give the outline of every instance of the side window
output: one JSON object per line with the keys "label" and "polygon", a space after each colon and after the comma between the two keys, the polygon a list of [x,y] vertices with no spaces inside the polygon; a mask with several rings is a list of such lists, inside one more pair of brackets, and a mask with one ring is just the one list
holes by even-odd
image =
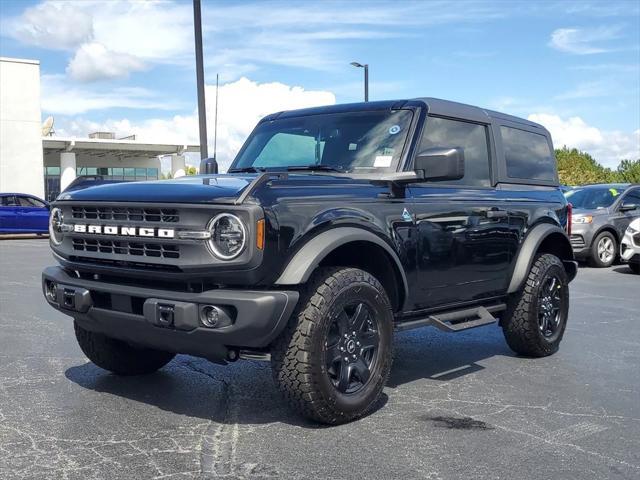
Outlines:
{"label": "side window", "polygon": [[504,126],[500,126],[508,178],[531,179],[551,181],[556,180],[556,169],[554,156],[550,149],[547,139],[544,135]]}
{"label": "side window", "polygon": [[45,204],[39,200],[31,197],[17,197],[19,202],[20,206],[27,207],[34,207],[41,208],[45,207]]}
{"label": "side window", "polygon": [[11,206],[17,206],[16,202],[15,201],[15,197],[11,195],[12,196],[5,196],[1,197],[1,201],[0,206],[10,207]]}
{"label": "side window", "polygon": [[634,204],[640,207],[640,189],[636,189],[631,191],[624,197],[623,203],[628,204]]}
{"label": "side window", "polygon": [[438,117],[429,117],[421,141],[419,153],[427,149],[440,147],[445,148],[459,147],[463,149],[465,161],[465,174],[462,179],[455,181],[447,181],[447,184],[458,184],[476,186],[491,186],[489,163],[489,156],[487,127],[483,125],[461,121],[446,119]]}

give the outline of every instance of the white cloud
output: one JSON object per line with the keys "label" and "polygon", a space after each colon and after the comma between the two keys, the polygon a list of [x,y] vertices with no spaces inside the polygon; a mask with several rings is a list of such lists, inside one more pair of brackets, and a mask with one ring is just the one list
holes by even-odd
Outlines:
{"label": "white cloud", "polygon": [[582,118],[576,116],[564,119],[557,115],[542,113],[533,113],[527,119],[542,124],[550,131],[556,148],[565,146],[586,151],[605,167],[616,168],[621,159],[640,159],[640,129],[630,133],[618,131],[603,131],[586,123]]}
{"label": "white cloud", "polygon": [[146,66],[144,62],[135,56],[124,53],[119,53],[108,50],[105,46],[96,42],[84,44],[77,50],[75,55],[69,63],[66,70],[67,74],[73,79],[82,82],[88,82],[103,79],[110,79],[126,77],[133,71],[139,71],[144,70]]}
{"label": "white cloud", "polygon": [[3,22],[3,33],[25,43],[47,49],[59,49],[73,51],[74,55],[66,69],[77,81],[92,81],[126,76],[131,72],[141,70],[144,62],[184,64],[193,57],[193,25],[190,4],[161,1],[147,1],[118,0],[110,1],[85,0],[81,1],[46,1],[25,10],[23,14]]}
{"label": "white cloud", "polygon": [[48,49],[71,49],[91,38],[93,34],[92,17],[90,13],[78,7],[78,3],[62,2],[44,2],[33,7],[27,8],[21,16],[7,21],[5,29],[9,35],[24,43]]}
{"label": "white cloud", "polygon": [[73,115],[85,113],[90,111],[114,108],[147,109],[174,110],[184,106],[178,103],[169,101],[165,98],[160,97],[148,89],[137,87],[118,87],[106,89],[99,86],[80,86],[69,83],[64,75],[41,75],[41,107],[44,112],[65,115]]}
{"label": "white cloud", "polygon": [[551,35],[549,46],[561,51],[574,54],[584,55],[603,53],[611,50],[602,46],[602,43],[618,38],[621,28],[617,26],[610,26],[590,29],[566,28],[556,29]]}
{"label": "white cloud", "polygon": [[[280,83],[258,83],[243,77],[237,81],[221,85],[219,90],[217,155],[223,169],[227,168],[244,141],[261,117],[279,111],[331,104],[335,103],[335,95],[327,91],[310,91],[297,86],[290,86]],[[101,130],[114,131],[117,136],[136,134],[138,140],[183,144],[198,144],[198,117],[195,111],[192,115],[180,115],[169,118],[152,119],[141,122],[132,122],[127,119],[115,120],[99,123],[81,119],[57,122],[57,135],[85,136],[92,131]],[[215,86],[206,85],[207,109],[207,121],[210,156],[212,152],[214,134]]]}

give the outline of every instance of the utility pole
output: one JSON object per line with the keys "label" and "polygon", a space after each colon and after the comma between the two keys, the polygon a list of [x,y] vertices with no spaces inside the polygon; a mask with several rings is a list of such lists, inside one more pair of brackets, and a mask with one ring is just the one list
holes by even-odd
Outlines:
{"label": "utility pole", "polygon": [[200,0],[193,0],[194,20],[195,46],[197,87],[199,125],[200,149],[201,158],[206,159],[208,157],[206,114],[205,89],[204,78],[203,55],[202,33],[201,14],[201,4]]}

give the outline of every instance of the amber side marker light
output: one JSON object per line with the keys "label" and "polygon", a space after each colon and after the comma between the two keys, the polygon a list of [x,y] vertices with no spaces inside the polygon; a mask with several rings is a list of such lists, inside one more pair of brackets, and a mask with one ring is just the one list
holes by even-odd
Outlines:
{"label": "amber side marker light", "polygon": [[256,228],[256,246],[259,250],[263,250],[264,249],[265,237],[265,219],[261,219],[257,221]]}

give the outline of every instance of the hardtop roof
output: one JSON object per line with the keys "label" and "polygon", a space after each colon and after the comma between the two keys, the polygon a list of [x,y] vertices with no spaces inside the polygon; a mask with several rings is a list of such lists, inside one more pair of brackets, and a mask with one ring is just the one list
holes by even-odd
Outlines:
{"label": "hardtop roof", "polygon": [[398,109],[410,102],[420,101],[426,103],[430,113],[435,115],[456,117],[478,121],[489,122],[493,119],[515,123],[546,132],[545,128],[539,124],[526,119],[479,107],[452,101],[429,97],[420,97],[412,99],[377,101],[330,105],[278,112],[264,117],[261,121],[270,121],[270,120],[322,114]]}

